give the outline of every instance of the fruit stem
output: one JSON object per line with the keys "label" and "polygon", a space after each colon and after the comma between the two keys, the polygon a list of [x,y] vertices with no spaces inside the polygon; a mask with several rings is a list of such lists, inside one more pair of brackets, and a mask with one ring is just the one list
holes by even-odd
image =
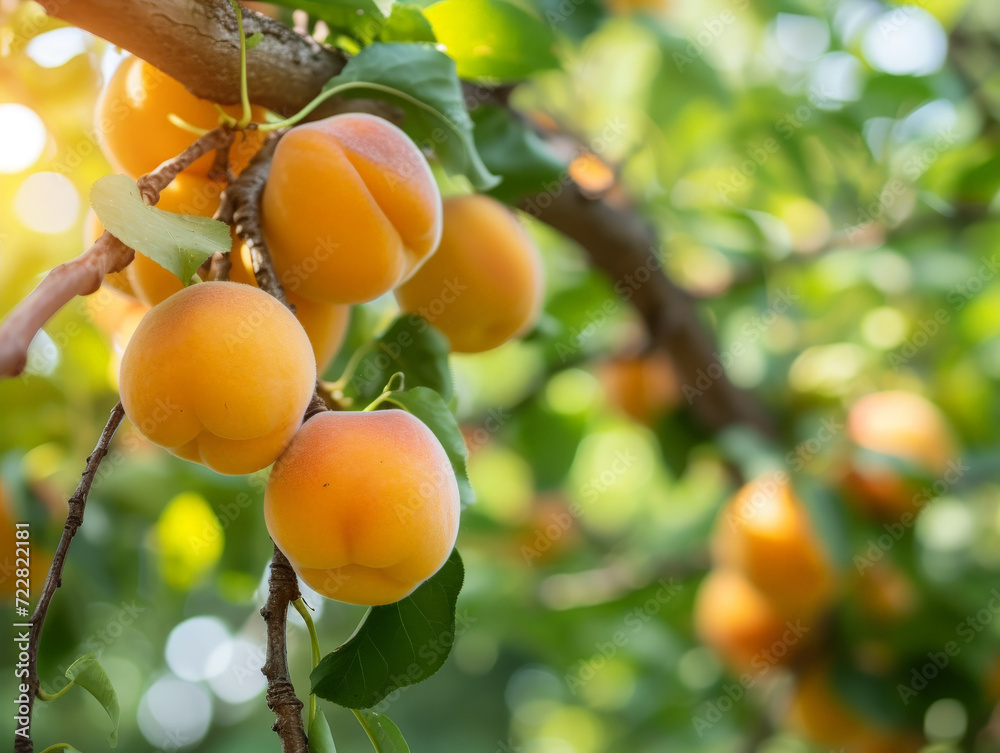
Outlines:
{"label": "fruit stem", "polygon": [[[300,597],[291,603],[302,618],[306,625],[310,636],[312,657],[312,664],[313,670],[318,665],[321,655],[318,638],[314,622],[307,606],[302,597]],[[310,694],[309,699],[309,726],[311,727],[317,712],[317,699],[315,694]]]}
{"label": "fruit stem", "polygon": [[168,121],[175,126],[193,134],[200,136],[202,136],[210,132],[211,129],[204,129],[189,123],[174,113],[170,113],[167,117]]}
{"label": "fruit stem", "polygon": [[246,39],[243,25],[241,8],[236,0],[229,0],[235,12],[237,21],[240,44],[240,79],[242,110],[242,116],[235,126],[241,129],[247,127],[251,121],[251,111],[248,93],[246,60],[247,56],[247,50]]}

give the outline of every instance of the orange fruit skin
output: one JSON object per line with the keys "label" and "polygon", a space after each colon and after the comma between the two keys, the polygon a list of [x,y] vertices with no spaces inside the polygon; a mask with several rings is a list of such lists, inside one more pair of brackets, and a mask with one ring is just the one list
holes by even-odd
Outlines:
{"label": "orange fruit skin", "polygon": [[307,420],[275,465],[265,490],[264,511],[268,532],[305,583],[328,598],[353,604],[374,605],[391,603],[404,598],[442,567],[455,545],[459,521],[459,494],[455,475],[443,447],[427,426],[410,414],[400,410],[379,410],[371,412],[324,412]]}
{"label": "orange fruit skin", "polygon": [[[714,651],[732,671],[738,672],[763,673],[773,666],[786,663],[804,645],[809,635],[810,625],[797,626],[776,610],[774,604],[745,577],[737,571],[729,569],[717,569],[709,573],[698,590],[694,608],[694,621],[695,631],[700,640]],[[800,635],[802,627],[806,632]]]}
{"label": "orange fruit skin", "polygon": [[[295,315],[310,339],[319,372],[321,373],[340,349],[346,337],[350,322],[350,306],[319,303],[300,297],[286,290],[286,295],[295,308]],[[230,280],[258,287],[249,252],[245,245],[235,244],[230,256],[231,263]]]}
{"label": "orange fruit skin", "polygon": [[615,358],[600,365],[597,373],[613,406],[638,422],[651,425],[666,412],[678,404],[681,396],[679,379],[670,358],[660,351],[639,357]]}
{"label": "orange fruit skin", "polygon": [[400,129],[385,120],[366,114],[344,114],[295,127],[281,139],[275,151],[262,202],[263,229],[281,282],[287,291],[316,302],[348,304],[371,301],[406,281],[437,248],[441,232],[441,196],[429,167],[417,146]]}
{"label": "orange fruit skin", "polygon": [[[167,120],[171,113],[200,128],[211,129],[219,124],[219,115],[212,102],[194,96],[181,83],[135,56],[124,59],[111,77],[97,105],[96,126],[105,155],[115,170],[137,178],[152,171],[160,164],[184,151],[197,137]],[[237,174],[243,170],[264,142],[265,134],[249,130],[237,138],[230,150],[230,169]],[[215,159],[214,153],[208,153],[197,160],[183,172],[206,177]],[[228,105],[222,108],[228,114],[238,118],[242,116],[242,106]],[[252,106],[252,121],[264,122],[266,110]]]}
{"label": "orange fruit skin", "polygon": [[527,332],[537,319],[543,299],[543,270],[538,250],[512,213],[493,198],[481,195],[451,197],[444,202],[443,234],[437,250],[412,277],[394,292],[402,311],[419,313],[447,336],[454,352],[474,353],[489,350]]}
{"label": "orange fruit skin", "polygon": [[712,534],[711,549],[713,560],[717,567],[730,567],[740,571],[786,615],[811,619],[832,604],[837,588],[837,577],[812,526],[808,513],[784,474],[766,474],[744,485],[722,511]]}
{"label": "orange fruit skin", "polygon": [[264,468],[276,459],[296,432],[315,388],[316,368],[309,339],[289,310],[272,297],[249,286],[230,282],[205,282],[184,289],[149,311],[136,328],[121,360],[120,395],[127,416],[144,436],[180,457],[201,463],[224,474],[245,474]]}
{"label": "orange fruit skin", "polygon": [[[945,417],[937,407],[920,395],[903,391],[884,391],[864,396],[853,405],[848,416],[848,434],[855,447],[893,457],[913,467],[915,471],[937,478],[946,472],[950,462],[959,457],[957,443]],[[901,476],[899,470],[888,463],[881,463],[876,459],[853,460],[845,476],[845,483],[852,499],[874,517],[881,519],[897,519],[907,512],[915,513],[925,500],[919,493],[919,486]]]}
{"label": "orange fruit skin", "polygon": [[917,753],[924,745],[923,739],[911,732],[880,727],[845,705],[832,686],[828,665],[821,663],[807,668],[800,677],[788,708],[786,726],[817,745],[847,753]]}

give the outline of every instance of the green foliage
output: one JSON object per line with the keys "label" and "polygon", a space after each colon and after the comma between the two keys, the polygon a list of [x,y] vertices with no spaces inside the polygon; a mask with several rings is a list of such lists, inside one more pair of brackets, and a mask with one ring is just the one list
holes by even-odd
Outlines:
{"label": "green foliage", "polygon": [[521,198],[541,192],[547,186],[555,184],[565,175],[566,164],[554,156],[541,138],[522,122],[518,122],[509,110],[495,105],[481,105],[472,112],[477,148],[487,168],[502,179],[500,183],[489,191],[492,196],[508,204],[514,204]]}
{"label": "green foliage", "polygon": [[95,181],[91,190],[91,203],[103,226],[113,235],[135,251],[148,257],[183,281],[188,282],[202,264],[215,253],[226,253],[230,250],[232,242],[227,224],[210,218],[172,213],[145,205],[134,181],[124,175],[108,175]]}
{"label": "green foliage", "polygon": [[355,399],[360,409],[379,396],[395,373],[403,373],[406,387],[426,387],[441,395],[447,401],[453,394],[452,378],[448,364],[448,340],[425,320],[416,315],[403,315],[396,319],[385,332],[358,350],[340,380],[346,396]]}
{"label": "green foliage", "polygon": [[112,722],[112,729],[108,736],[108,741],[111,747],[117,747],[120,716],[120,708],[117,695],[111,682],[95,654],[89,653],[76,660],[65,672],[65,676],[74,684],[82,688],[92,695],[101,705],[107,713]]}
{"label": "green foliage", "polygon": [[362,44],[370,44],[377,36],[386,22],[386,18],[379,6],[372,0],[274,0],[274,4],[280,5],[293,9],[305,10],[315,19],[324,21],[335,34],[342,34]]}
{"label": "green foliage", "polygon": [[355,713],[369,737],[377,753],[409,753],[409,748],[401,732],[395,723],[385,715],[370,709],[357,709]]}
{"label": "green foliage", "polygon": [[402,3],[395,3],[384,27],[379,34],[379,42],[436,42],[436,38],[429,22],[418,5]]}
{"label": "green foliage", "polygon": [[347,98],[361,97],[385,100],[400,108],[405,114],[403,128],[420,146],[432,149],[447,170],[455,174],[464,175],[479,189],[489,189],[500,180],[488,171],[478,154],[472,134],[473,126],[466,108],[454,61],[431,45],[412,43],[376,43],[364,49],[350,59],[342,72],[325,85],[324,92],[336,91],[339,96]]}
{"label": "green foliage", "polygon": [[[438,671],[447,659],[455,639],[455,614],[457,598],[464,579],[464,567],[456,549],[441,570],[407,597],[393,604],[372,607],[351,638],[344,644],[323,658],[311,674],[312,690],[318,697],[352,709],[367,709],[377,704],[398,689],[426,680]],[[392,729],[384,725],[389,739],[393,739]]]}
{"label": "green foliage", "polygon": [[331,730],[327,720],[322,710],[317,709],[315,714],[308,726],[307,733],[309,745],[309,750],[315,753],[336,753],[336,748]]}
{"label": "green foliage", "polygon": [[386,401],[394,404],[414,415],[429,427],[444,447],[456,475],[461,501],[464,507],[475,502],[475,493],[468,479],[466,464],[468,452],[459,427],[452,412],[441,396],[429,387],[418,387],[403,391],[394,391],[388,394]]}
{"label": "green foliage", "polygon": [[505,0],[442,0],[427,7],[426,14],[437,38],[444,46],[444,50],[456,63],[459,75],[464,78],[494,83],[521,80],[537,72],[558,67],[559,62],[554,52],[555,34],[535,16]]}

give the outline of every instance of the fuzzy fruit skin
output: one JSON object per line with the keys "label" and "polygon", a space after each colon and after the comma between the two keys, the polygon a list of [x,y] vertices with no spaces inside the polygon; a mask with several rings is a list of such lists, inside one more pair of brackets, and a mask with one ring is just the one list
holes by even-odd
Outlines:
{"label": "fuzzy fruit skin", "polygon": [[262,202],[262,226],[280,279],[287,292],[318,302],[347,304],[371,301],[406,281],[437,247],[441,232],[441,196],[427,162],[415,144],[400,129],[385,120],[366,114],[344,114],[295,127],[281,139],[275,151]]}
{"label": "fuzzy fruit skin", "polygon": [[811,523],[808,513],[786,477],[780,474],[765,474],[745,485],[722,510],[712,535],[711,544],[712,559],[716,566],[737,569],[775,604],[776,609],[789,617],[811,619],[827,608],[833,600],[837,586],[836,574]]}
{"label": "fuzzy fruit skin", "polygon": [[864,718],[841,700],[832,684],[829,668],[825,663],[809,666],[800,676],[787,711],[786,726],[821,747],[846,753],[917,753],[925,744],[920,737],[908,731],[883,728]]}
{"label": "fuzzy fruit skin", "polygon": [[760,675],[776,664],[784,663],[793,656],[805,639],[789,626],[795,624],[777,611],[771,601],[740,573],[730,569],[713,570],[702,582],[697,593],[694,609],[694,626],[699,639],[716,653],[731,670],[737,673],[748,672]]}
{"label": "fuzzy fruit skin", "polygon": [[277,458],[294,435],[314,391],[317,370],[308,337],[289,310],[272,297],[249,286],[230,282],[205,282],[186,288],[152,309],[139,324],[123,355],[120,376],[121,399],[127,416],[141,433],[177,456],[203,464],[223,474],[245,474],[264,468]]}
{"label": "fuzzy fruit skin", "polygon": [[[96,125],[105,155],[116,170],[136,178],[152,171],[162,162],[179,154],[196,139],[195,135],[172,124],[167,117],[172,113],[200,128],[211,129],[218,125],[219,115],[212,102],[195,97],[181,83],[136,57],[127,57],[116,69],[98,103],[96,115]],[[230,151],[230,169],[237,174],[242,171],[263,143],[266,134],[252,131],[237,137]],[[210,152],[185,169],[185,173],[207,176],[216,157]],[[223,106],[225,113],[238,118],[243,114],[240,105]],[[263,123],[267,111],[252,106],[252,120]]]}
{"label": "fuzzy fruit skin", "polygon": [[537,319],[543,299],[543,270],[538,250],[512,213],[493,198],[480,195],[452,197],[445,201],[443,234],[438,249],[412,277],[394,292],[402,311],[419,313],[447,336],[454,352],[474,353],[489,350],[525,333]]}
{"label": "fuzzy fruit skin", "polygon": [[[341,348],[346,337],[350,322],[350,306],[319,303],[305,299],[286,291],[286,296],[295,307],[295,315],[306,332],[311,342],[319,373],[322,375],[324,369]],[[229,278],[233,281],[257,286],[248,249],[242,244],[234,247],[230,257],[232,264]]]}
{"label": "fuzzy fruit skin", "polygon": [[407,596],[442,567],[456,543],[460,508],[457,481],[444,449],[429,428],[409,413],[396,409],[367,412],[323,412],[308,420],[276,463],[265,490],[264,513],[269,534],[307,585],[329,598],[353,604],[374,605],[393,603]]}
{"label": "fuzzy fruit skin", "polygon": [[[894,390],[868,394],[853,404],[848,417],[848,434],[855,447],[888,456],[910,466],[918,473],[939,479],[947,470],[950,462],[958,458],[959,452],[953,433],[944,415],[934,404],[917,394]],[[919,493],[919,485],[907,480],[891,463],[868,457],[854,457],[844,481],[852,497],[868,514],[880,519],[898,520],[904,513],[915,514],[924,499]]]}

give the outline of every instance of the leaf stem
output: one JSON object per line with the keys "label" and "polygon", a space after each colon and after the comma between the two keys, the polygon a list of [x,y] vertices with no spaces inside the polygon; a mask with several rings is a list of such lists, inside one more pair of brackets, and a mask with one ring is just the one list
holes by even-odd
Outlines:
{"label": "leaf stem", "polygon": [[54,701],[60,698],[64,695],[75,685],[75,681],[70,681],[70,682],[54,694],[50,694],[39,688],[37,692],[37,696],[40,700],[48,702]]}
{"label": "leaf stem", "polygon": [[248,93],[247,74],[247,47],[241,9],[237,0],[229,0],[236,14],[240,47],[240,80],[242,111],[242,116],[235,126],[242,129],[247,127],[251,121],[251,111]]}
{"label": "leaf stem", "polygon": [[[301,596],[292,602],[293,606],[302,618],[306,625],[310,636],[313,670],[318,665],[321,655],[316,628],[308,607]],[[310,694],[309,699],[309,727],[311,727],[317,712],[317,698],[315,694]]]}

